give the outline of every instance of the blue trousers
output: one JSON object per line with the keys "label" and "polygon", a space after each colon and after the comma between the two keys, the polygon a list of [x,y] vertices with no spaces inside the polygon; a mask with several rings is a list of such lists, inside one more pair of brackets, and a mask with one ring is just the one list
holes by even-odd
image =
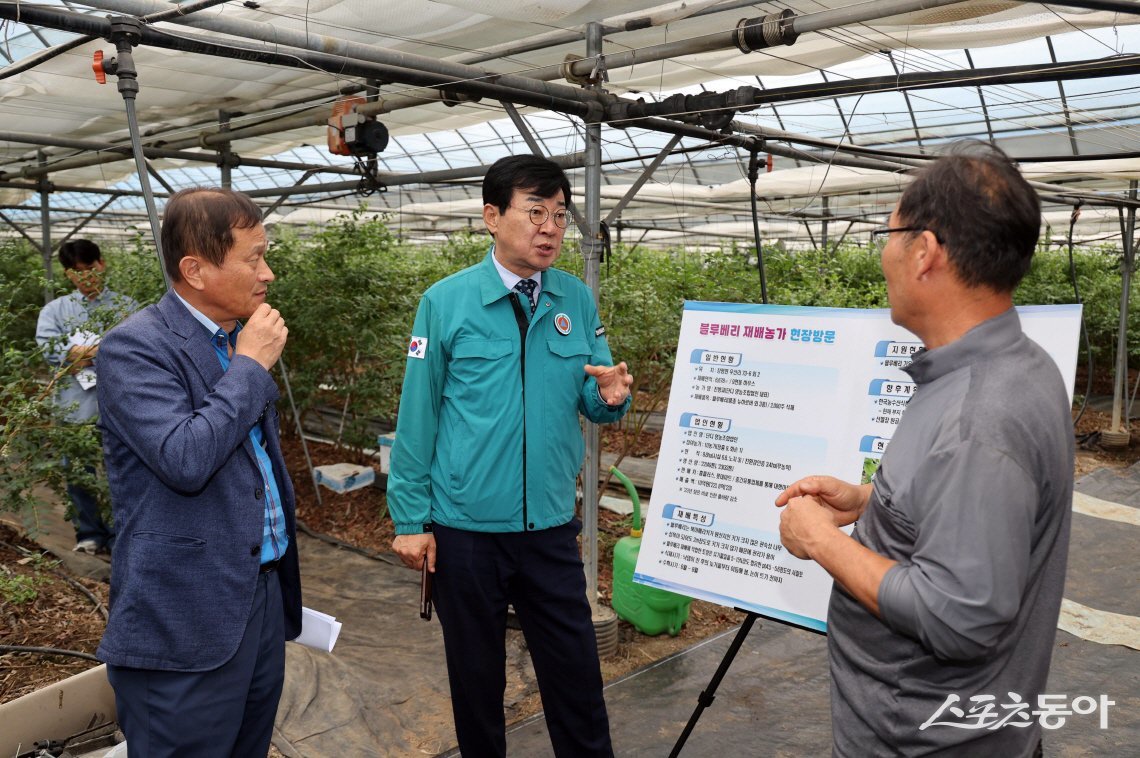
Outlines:
{"label": "blue trousers", "polygon": [[114,690],[120,727],[126,737],[130,756],[145,758],[247,758],[267,755],[284,678],[284,615],[278,574],[274,571],[260,575],[246,631],[235,655],[218,669],[200,672],[185,672],[139,669],[108,665],[108,677]]}
{"label": "blue trousers", "polygon": [[[103,519],[95,495],[79,485],[67,482],[66,490],[73,506],[74,514],[72,521],[76,531],[76,541],[94,540],[99,547],[113,548],[115,535],[113,530]],[[66,457],[63,464],[65,471],[70,467]],[[87,466],[88,473],[94,474],[96,469]]]}
{"label": "blue trousers", "polygon": [[443,631],[456,732],[462,755],[477,758],[506,755],[504,703],[505,685],[505,634],[508,603],[514,605],[534,666],[553,749],[558,758],[609,758],[613,755],[593,623],[585,592],[584,572],[576,540],[581,523],[575,522],[542,531],[514,533],[482,533],[434,526],[438,552],[433,596]]}

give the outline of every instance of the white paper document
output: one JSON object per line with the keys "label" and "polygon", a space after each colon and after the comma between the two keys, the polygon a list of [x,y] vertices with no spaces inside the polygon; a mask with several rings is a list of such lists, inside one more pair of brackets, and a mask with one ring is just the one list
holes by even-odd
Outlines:
{"label": "white paper document", "polygon": [[[100,336],[92,332],[82,331],[77,331],[69,337],[68,348],[77,347],[89,347],[98,345],[100,340]],[[84,390],[90,389],[96,385],[96,373],[94,368],[89,367],[78,370],[75,374],[76,379]]]}
{"label": "white paper document", "polygon": [[295,641],[300,644],[327,652],[332,652],[343,625],[332,616],[303,606],[302,613],[302,631]]}

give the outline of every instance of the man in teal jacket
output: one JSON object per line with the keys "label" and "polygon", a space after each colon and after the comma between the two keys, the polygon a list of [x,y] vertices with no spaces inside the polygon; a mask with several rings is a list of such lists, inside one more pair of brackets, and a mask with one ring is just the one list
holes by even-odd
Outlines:
{"label": "man in teal jacket", "polygon": [[505,630],[508,603],[516,610],[532,657],[555,754],[577,758],[612,755],[595,638],[576,538],[581,526],[574,513],[576,477],[584,455],[579,413],[600,424],[619,420],[629,408],[632,379],[624,362],[614,366],[591,291],[577,278],[550,268],[559,256],[569,214],[570,183],[556,163],[532,155],[503,158],[489,169],[483,184],[484,221],[495,242],[484,261],[434,284],[423,296],[413,326],[388,485],[388,503],[397,529],[393,547],[408,567],[434,571],[434,598],[443,630],[457,737],[464,756],[505,756]]}

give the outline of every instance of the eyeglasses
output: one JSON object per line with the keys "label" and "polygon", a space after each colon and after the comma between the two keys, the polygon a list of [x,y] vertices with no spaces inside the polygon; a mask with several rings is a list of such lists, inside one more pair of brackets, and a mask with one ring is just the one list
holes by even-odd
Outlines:
{"label": "eyeglasses", "polygon": [[925,231],[924,227],[908,226],[900,227],[884,227],[871,230],[871,243],[877,250],[882,251],[885,247],[889,240],[889,234],[896,232],[914,232]]}
{"label": "eyeglasses", "polygon": [[572,214],[565,210],[560,210],[556,211],[552,214],[547,208],[536,204],[528,209],[515,206],[508,206],[527,213],[532,224],[538,226],[542,226],[553,215],[554,222],[557,227],[564,230],[573,220]]}

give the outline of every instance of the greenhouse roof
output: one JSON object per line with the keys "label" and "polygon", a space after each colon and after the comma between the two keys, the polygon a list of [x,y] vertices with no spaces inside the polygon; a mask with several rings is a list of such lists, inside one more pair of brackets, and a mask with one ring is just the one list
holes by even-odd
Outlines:
{"label": "greenhouse roof", "polygon": [[[166,193],[183,187],[230,182],[266,206],[271,223],[315,223],[360,206],[389,214],[392,226],[410,240],[431,240],[461,229],[480,229],[482,168],[504,155],[537,150],[565,161],[581,205],[587,121],[601,122],[601,215],[628,242],[693,245],[753,239],[749,161],[755,151],[761,166],[755,189],[763,238],[815,245],[865,233],[884,222],[910,169],[951,141],[968,138],[994,141],[1019,160],[1046,200],[1044,217],[1055,239],[1066,238],[1073,205],[1083,204],[1074,237],[1086,241],[1120,241],[1122,217],[1140,172],[1140,15],[1120,0],[1044,4],[1006,0],[793,0],[786,2],[607,0],[296,0],[161,2],[157,0],[58,1],[2,3],[0,104],[6,117],[0,150],[0,230],[42,241],[46,207],[54,243],[76,230],[95,236],[127,235],[146,226],[146,210],[129,145],[127,110],[112,75],[98,85],[91,67],[93,55],[115,56],[107,14],[137,16],[180,10],[144,24],[133,56],[138,72],[137,117],[159,208]],[[332,155],[325,141],[331,104],[344,95],[364,96],[391,139],[374,158]],[[590,30],[601,53],[587,56]]]}

